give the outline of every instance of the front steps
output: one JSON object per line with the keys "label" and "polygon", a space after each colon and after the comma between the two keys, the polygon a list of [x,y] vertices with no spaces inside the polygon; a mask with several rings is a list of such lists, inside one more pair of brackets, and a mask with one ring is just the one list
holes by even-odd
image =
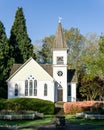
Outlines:
{"label": "front steps", "polygon": [[64,102],[59,101],[61,102],[56,102],[55,105],[55,115],[58,116],[63,116],[64,114],[64,109],[63,108]]}

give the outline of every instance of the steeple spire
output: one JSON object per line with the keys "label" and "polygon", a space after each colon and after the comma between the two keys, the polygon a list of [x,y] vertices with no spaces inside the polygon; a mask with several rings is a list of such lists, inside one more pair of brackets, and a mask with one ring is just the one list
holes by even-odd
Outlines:
{"label": "steeple spire", "polygon": [[58,27],[56,32],[55,39],[54,43],[53,48],[58,49],[59,48],[60,49],[67,48],[66,42],[64,38],[62,27],[62,25],[60,19],[59,20]]}

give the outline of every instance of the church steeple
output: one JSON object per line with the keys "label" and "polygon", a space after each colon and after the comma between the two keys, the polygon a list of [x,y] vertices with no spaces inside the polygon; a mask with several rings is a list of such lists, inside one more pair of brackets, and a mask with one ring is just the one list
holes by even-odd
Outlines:
{"label": "church steeple", "polygon": [[59,20],[58,27],[56,32],[55,39],[53,46],[53,77],[56,82],[55,87],[57,95],[55,101],[62,101],[66,102],[67,100],[67,47],[64,37],[62,27],[60,19],[61,20],[60,18]]}
{"label": "church steeple", "polygon": [[61,21],[59,21],[58,26],[56,33],[54,42],[53,47],[53,49],[62,49],[67,48],[67,46],[66,42],[64,38],[62,27]]}

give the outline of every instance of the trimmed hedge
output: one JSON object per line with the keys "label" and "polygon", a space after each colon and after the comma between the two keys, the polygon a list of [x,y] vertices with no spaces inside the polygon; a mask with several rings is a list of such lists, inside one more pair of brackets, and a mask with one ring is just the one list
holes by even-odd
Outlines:
{"label": "trimmed hedge", "polygon": [[74,114],[86,111],[89,111],[96,112],[94,111],[98,112],[102,113],[100,112],[104,113],[104,102],[102,101],[83,101],[81,102],[68,102],[64,103],[64,113],[67,114]]}
{"label": "trimmed hedge", "polygon": [[0,110],[12,110],[17,112],[20,111],[28,111],[26,110],[30,111],[28,110],[33,111],[37,111],[41,113],[48,114],[54,114],[54,107],[55,109],[54,103],[50,101],[44,100],[33,98],[16,98],[12,99],[6,99],[0,100]]}

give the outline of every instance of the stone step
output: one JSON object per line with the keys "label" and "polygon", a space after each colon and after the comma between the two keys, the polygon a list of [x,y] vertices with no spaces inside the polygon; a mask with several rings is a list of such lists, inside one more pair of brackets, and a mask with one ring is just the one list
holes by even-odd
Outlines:
{"label": "stone step", "polygon": [[56,102],[55,105],[55,107],[62,108],[63,108],[64,102]]}

